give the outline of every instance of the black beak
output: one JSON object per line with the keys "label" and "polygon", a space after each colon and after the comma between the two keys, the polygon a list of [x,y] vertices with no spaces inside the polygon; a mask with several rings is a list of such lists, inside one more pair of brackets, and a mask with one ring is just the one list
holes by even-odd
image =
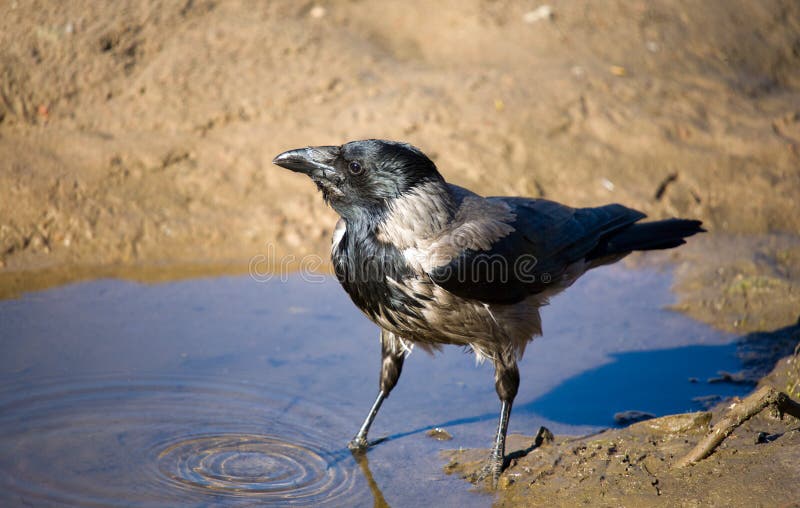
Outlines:
{"label": "black beak", "polygon": [[275,157],[272,162],[277,165],[290,170],[306,174],[316,180],[321,177],[326,179],[336,173],[334,163],[340,152],[340,147],[336,146],[318,146],[316,147],[309,147],[291,150],[284,152]]}

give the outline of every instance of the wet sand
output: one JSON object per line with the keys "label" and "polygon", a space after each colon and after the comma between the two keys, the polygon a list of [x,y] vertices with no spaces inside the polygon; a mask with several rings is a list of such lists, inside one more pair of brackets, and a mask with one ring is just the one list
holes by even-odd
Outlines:
{"label": "wet sand", "polygon": [[[800,475],[797,465],[797,450],[800,445],[800,421],[790,416],[778,417],[773,410],[763,411],[736,429],[711,456],[686,468],[677,467],[678,462],[721,420],[731,405],[741,402],[736,397],[708,412],[675,415],[644,421],[623,429],[611,429],[581,437],[561,436],[537,448],[531,436],[510,436],[508,449],[514,458],[501,479],[496,506],[574,506],[578,504],[595,506],[796,506],[798,500]],[[800,393],[800,351],[783,359],[759,384],[792,393],[796,401]],[[479,469],[488,450],[451,450],[442,454],[449,462],[445,469],[456,476],[469,477]],[[760,337],[761,345],[769,347],[776,341],[796,345],[800,339],[800,324]],[[654,388],[652,396],[657,397],[660,391]]]}

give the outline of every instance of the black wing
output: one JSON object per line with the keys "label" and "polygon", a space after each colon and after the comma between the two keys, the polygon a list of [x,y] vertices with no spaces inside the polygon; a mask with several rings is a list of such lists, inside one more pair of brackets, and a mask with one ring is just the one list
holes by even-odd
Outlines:
{"label": "black wing", "polygon": [[570,265],[591,255],[606,238],[645,217],[641,212],[616,204],[593,208],[574,209],[549,200],[508,197],[493,197],[488,200],[508,204],[515,217],[508,223],[514,230],[491,245],[489,250],[465,249],[448,264],[431,269],[429,275],[436,284],[459,296],[488,303],[509,304],[518,302],[531,295],[544,291],[560,280]]}

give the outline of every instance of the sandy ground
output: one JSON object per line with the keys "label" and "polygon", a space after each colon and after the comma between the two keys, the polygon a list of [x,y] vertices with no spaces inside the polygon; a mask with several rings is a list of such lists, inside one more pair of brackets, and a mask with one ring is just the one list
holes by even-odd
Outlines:
{"label": "sandy ground", "polygon": [[[692,466],[679,468],[678,461],[719,422],[729,406],[739,401],[731,401],[713,411],[667,416],[634,424],[623,429],[609,430],[585,437],[556,437],[554,441],[533,449],[533,438],[515,435],[509,436],[508,447],[516,454],[528,454],[513,459],[501,478],[497,506],[652,506],[675,507],[716,506],[723,507],[797,507],[800,493],[800,470],[797,452],[800,447],[800,420],[789,416],[780,417],[767,409],[744,423],[709,457]],[[783,390],[794,389],[796,398],[800,393],[800,354],[783,360],[761,383]],[[445,470],[453,474],[469,475],[480,469],[487,450],[464,450],[444,454],[450,461]],[[794,341],[800,340],[800,327],[794,327]]]}
{"label": "sandy ground", "polygon": [[[97,275],[121,275],[149,280],[246,270],[254,258],[274,265],[309,254],[325,256],[334,219],[307,180],[271,165],[272,156],[286,149],[313,144],[337,144],[356,138],[379,137],[406,140],[428,152],[449,180],[484,193],[542,196],[580,207],[620,201],[658,218],[678,215],[703,219],[711,233],[678,251],[632,262],[676,264],[680,309],[701,320],[738,332],[773,331],[794,323],[800,308],[800,4],[793,0],[552,1],[544,11],[537,3],[504,0],[424,1],[146,1],[74,2],[5,1],[0,11],[0,297]],[[796,439],[785,445],[798,454]]]}
{"label": "sandy ground", "polygon": [[58,266],[188,262],[243,263],[274,244],[275,255],[324,252],[334,219],[305,179],[269,164],[274,155],[287,148],[381,136],[413,142],[434,157],[446,178],[489,194],[544,196],[578,206],[620,201],[659,217],[675,215],[699,217],[715,232],[797,232],[800,228],[800,170],[800,5],[792,1],[553,2],[553,18],[526,23],[527,2],[486,1],[418,2],[197,2],[109,2],[100,9],[95,2],[5,2],[0,23],[0,266],[10,272]]}

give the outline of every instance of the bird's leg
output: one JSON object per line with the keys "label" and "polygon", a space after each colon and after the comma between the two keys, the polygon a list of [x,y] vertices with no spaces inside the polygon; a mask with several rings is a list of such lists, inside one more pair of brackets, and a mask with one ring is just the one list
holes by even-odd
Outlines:
{"label": "bird's leg", "polygon": [[507,363],[496,359],[495,364],[495,383],[496,391],[501,402],[501,409],[494,446],[487,462],[474,480],[481,481],[489,476],[492,480],[492,488],[496,487],[500,475],[504,467],[506,435],[513,401],[517,393],[520,380],[516,362],[512,361]]}
{"label": "bird's leg", "polygon": [[355,437],[348,443],[348,448],[353,451],[364,451],[368,448],[367,435],[370,427],[383,401],[387,396],[386,392],[380,391],[375,401],[366,418]]}
{"label": "bird's leg", "polygon": [[392,333],[382,330],[381,339],[382,361],[378,395],[364,422],[355,437],[349,442],[348,447],[354,451],[364,451],[368,446],[367,435],[371,425],[382,404],[396,384],[400,376],[406,352],[400,346],[399,341]]}
{"label": "bird's leg", "polygon": [[493,487],[495,486],[503,469],[505,454],[505,445],[507,429],[512,406],[512,401],[502,400],[500,414],[497,431],[492,451],[486,465],[487,471],[487,476],[491,474]]}

